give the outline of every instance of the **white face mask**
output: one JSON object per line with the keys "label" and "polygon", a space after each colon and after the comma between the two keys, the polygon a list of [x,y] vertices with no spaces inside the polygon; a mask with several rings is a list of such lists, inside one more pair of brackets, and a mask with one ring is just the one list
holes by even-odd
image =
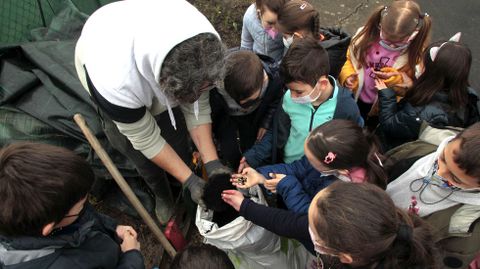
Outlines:
{"label": "white face mask", "polygon": [[285,47],[286,48],[288,49],[291,45],[292,44],[294,39],[294,35],[291,35],[291,36],[287,38],[283,37],[283,43]]}
{"label": "white face mask", "polygon": [[314,98],[313,99],[310,95],[315,91],[316,87],[314,87],[311,92],[307,95],[299,97],[291,97],[292,102],[299,104],[306,104],[314,102],[321,96],[322,92],[321,90],[318,95]]}
{"label": "white face mask", "polygon": [[320,245],[319,245],[317,241],[318,241],[315,236],[313,232],[309,226],[308,228],[310,237],[314,245],[314,250],[318,253],[324,255],[330,255],[322,249]]}

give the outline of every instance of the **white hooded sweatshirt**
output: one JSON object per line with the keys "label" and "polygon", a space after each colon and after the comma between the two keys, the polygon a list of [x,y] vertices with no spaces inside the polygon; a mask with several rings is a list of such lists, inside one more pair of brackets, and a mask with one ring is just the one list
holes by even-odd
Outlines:
{"label": "white hooded sweatshirt", "polygon": [[[147,158],[151,159],[161,151],[166,142],[160,135],[160,129],[153,116],[168,111],[172,125],[176,130],[176,123],[171,108],[178,105],[175,100],[169,99],[164,93],[159,84],[161,67],[164,59],[171,49],[180,43],[201,33],[212,33],[219,36],[207,18],[188,2],[183,0],[168,1],[156,0],[126,0],[109,4],[99,9],[90,16],[85,25],[76,46],[75,61],[77,72],[84,87],[88,90],[85,68],[88,72],[89,78],[97,91],[107,102],[121,108],[132,109],[146,108],[146,112],[141,118],[131,122],[114,121],[120,132],[130,140],[134,148],[142,152]],[[209,92],[203,94],[195,104],[180,104],[189,130],[199,125],[210,123]]]}
{"label": "white hooded sweatshirt", "polygon": [[431,176],[432,168],[435,161],[439,158],[445,147],[454,137],[454,135],[443,140],[436,151],[423,157],[415,162],[412,167],[388,185],[386,192],[390,195],[396,206],[407,211],[412,202],[412,197],[416,198],[419,216],[424,217],[436,212],[461,204],[470,205],[477,208],[480,207],[480,191],[466,191],[464,190],[454,191],[436,186],[432,184],[427,184],[422,180],[426,177]]}

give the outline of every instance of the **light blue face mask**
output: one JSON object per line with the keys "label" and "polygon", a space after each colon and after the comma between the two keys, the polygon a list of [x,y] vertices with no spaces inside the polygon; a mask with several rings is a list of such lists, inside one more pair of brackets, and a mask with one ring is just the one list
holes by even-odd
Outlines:
{"label": "light blue face mask", "polygon": [[433,174],[430,178],[427,179],[430,185],[431,184],[437,186],[441,188],[458,191],[462,189],[451,184],[450,184],[448,180],[437,174]]}
{"label": "light blue face mask", "polygon": [[381,46],[386,49],[390,51],[395,51],[393,52],[402,51],[406,49],[407,49],[410,44],[408,43],[405,44],[401,46],[395,47],[393,47],[388,44],[383,40],[381,39],[379,42],[380,46]]}
{"label": "light blue face mask", "polygon": [[453,185],[446,179],[438,174],[438,161],[435,161],[433,168],[432,174],[429,176],[427,175],[424,179],[425,182],[439,187],[445,189],[456,191],[462,190],[462,188],[457,187]]}
{"label": "light blue face mask", "polygon": [[[381,28],[380,29],[380,38],[379,42],[380,46],[388,50],[396,52],[401,51],[402,51],[408,48],[412,40],[416,37],[419,32],[418,30],[415,30],[409,37],[406,42],[390,42],[386,41],[383,32]],[[394,45],[396,46],[391,46]]]}

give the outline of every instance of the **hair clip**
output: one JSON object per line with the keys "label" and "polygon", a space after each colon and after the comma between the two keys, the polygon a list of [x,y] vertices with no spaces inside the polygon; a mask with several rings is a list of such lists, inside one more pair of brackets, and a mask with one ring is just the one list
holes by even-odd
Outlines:
{"label": "hair clip", "polygon": [[382,168],[383,166],[383,164],[380,158],[376,152],[375,151],[374,155],[378,161],[379,164]]}
{"label": "hair clip", "polygon": [[333,162],[336,157],[336,154],[335,154],[331,152],[327,152],[329,153],[325,156],[324,161],[325,164],[329,164]]}
{"label": "hair clip", "polygon": [[383,6],[385,7],[381,10],[381,17],[385,17],[387,15],[388,11],[388,7],[387,6]]}
{"label": "hair clip", "polygon": [[299,8],[302,10],[306,8],[307,7],[307,3],[305,2],[303,2],[300,6]]}
{"label": "hair clip", "polygon": [[423,20],[425,17],[429,17],[430,15],[429,14],[425,12],[426,13],[420,14],[419,13],[419,18]]}
{"label": "hair clip", "polygon": [[459,42],[461,37],[461,32],[458,32],[453,36],[446,42],[442,43],[441,45],[437,47],[433,47],[429,50],[429,54],[432,61],[433,62],[434,62],[436,57],[437,57],[438,52],[442,46],[443,46],[450,41],[457,42]]}

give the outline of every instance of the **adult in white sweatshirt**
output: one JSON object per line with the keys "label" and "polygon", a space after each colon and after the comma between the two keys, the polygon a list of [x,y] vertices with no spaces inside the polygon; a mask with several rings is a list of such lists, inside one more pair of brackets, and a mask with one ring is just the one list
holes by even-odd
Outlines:
{"label": "adult in white sweatshirt", "polygon": [[188,143],[186,127],[206,166],[208,175],[226,169],[219,161],[212,139],[209,99],[209,91],[222,76],[225,50],[218,34],[208,20],[194,7],[185,0],[168,1],[150,0],[127,0],[109,4],[99,9],[87,20],[76,46],[75,63],[80,80],[98,106],[106,134],[113,146],[131,160],[156,196],[156,215],[162,223],[168,221],[173,211],[173,200],[164,171],[168,172],[190,190],[192,199],[197,203],[201,202],[204,182],[191,171],[185,162],[188,160]]}

